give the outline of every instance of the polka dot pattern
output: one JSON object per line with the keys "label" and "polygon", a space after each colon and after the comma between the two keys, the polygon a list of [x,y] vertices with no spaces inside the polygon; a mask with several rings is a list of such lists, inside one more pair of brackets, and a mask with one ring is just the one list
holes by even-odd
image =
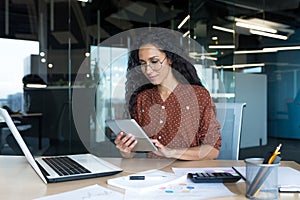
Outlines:
{"label": "polka dot pattern", "polygon": [[219,150],[221,145],[220,125],[216,118],[216,109],[208,91],[204,88],[200,86],[178,84],[174,90],[164,102],[156,88],[149,89],[140,93],[137,98],[137,114],[133,117],[147,133],[149,137],[157,139],[164,145],[171,148],[185,148],[198,146],[202,144],[209,144]]}

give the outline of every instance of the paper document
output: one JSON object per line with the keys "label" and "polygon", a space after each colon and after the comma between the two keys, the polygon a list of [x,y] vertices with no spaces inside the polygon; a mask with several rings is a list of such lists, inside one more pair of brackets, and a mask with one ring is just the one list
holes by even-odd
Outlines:
{"label": "paper document", "polygon": [[96,184],[79,189],[62,193],[53,195],[51,195],[35,199],[36,200],[56,200],[69,199],[76,200],[74,199],[95,200],[101,199],[114,200],[120,200],[124,199],[124,195],[120,193],[103,187]]}
{"label": "paper document", "polygon": [[121,177],[111,179],[107,180],[107,183],[112,186],[115,186],[120,188],[125,189],[125,200],[166,200],[187,199],[191,200],[195,199],[199,200],[204,199],[214,198],[226,196],[232,196],[236,194],[230,192],[226,186],[222,183],[194,183],[187,178],[187,174],[183,173],[179,174],[168,173],[160,170],[149,170],[146,171]]}
{"label": "paper document", "polygon": [[[134,174],[129,175],[110,179],[107,180],[107,184],[111,186],[117,187],[123,189],[131,189],[138,190],[136,189],[146,188],[158,185],[178,179],[180,177],[173,175],[175,174],[165,172],[160,170],[149,170],[147,171],[141,172]],[[142,179],[138,178],[140,177],[145,177]]]}
{"label": "paper document", "polygon": [[[300,172],[290,167],[288,167],[280,166],[278,169],[278,181],[279,191],[284,192],[299,192],[300,190]],[[246,175],[246,168],[244,167],[234,167],[235,169],[241,173],[241,175],[242,175],[247,178]]]}
{"label": "paper document", "polygon": [[181,177],[170,182],[165,183],[147,188],[132,190],[125,190],[125,200],[154,200],[152,199],[159,200],[180,200],[184,199],[193,200],[198,200],[214,198],[226,196],[232,196],[236,194],[230,192],[224,184],[220,183],[194,183],[185,176],[181,176]]}

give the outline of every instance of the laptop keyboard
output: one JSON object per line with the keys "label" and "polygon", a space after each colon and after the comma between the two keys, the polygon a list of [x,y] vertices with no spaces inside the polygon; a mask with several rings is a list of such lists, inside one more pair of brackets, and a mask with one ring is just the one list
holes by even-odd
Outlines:
{"label": "laptop keyboard", "polygon": [[78,174],[89,173],[91,172],[79,164],[75,161],[68,157],[64,157],[63,155],[63,157],[45,158],[42,159],[47,163],[47,164],[53,168],[53,170],[61,176],[66,175],[71,175]]}

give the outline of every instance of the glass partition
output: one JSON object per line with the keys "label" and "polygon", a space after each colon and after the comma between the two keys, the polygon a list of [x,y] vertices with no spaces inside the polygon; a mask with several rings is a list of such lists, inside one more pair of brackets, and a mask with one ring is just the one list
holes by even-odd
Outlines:
{"label": "glass partition", "polygon": [[[299,9],[298,1],[272,2],[267,0],[255,1],[200,0],[178,1],[101,1],[90,0],[85,2],[73,0],[69,1],[46,0],[18,1],[5,0],[0,3],[0,10],[2,14],[0,18],[0,42],[5,40],[24,41],[25,47],[19,44],[11,44],[16,49],[2,48],[0,87],[1,94],[0,105],[9,107],[14,113],[39,114],[39,118],[22,118],[22,122],[32,126],[22,134],[31,140],[34,151],[46,154],[58,154],[74,152],[83,152],[95,148],[104,155],[118,155],[113,143],[113,138],[105,126],[104,120],[108,118],[120,118],[127,117],[124,101],[127,61],[131,39],[117,34],[138,28],[147,27],[160,27],[180,32],[191,41],[188,46],[189,54],[195,65],[202,81],[209,91],[215,102],[225,101],[230,102],[244,101],[248,104],[245,109],[246,117],[259,113],[267,124],[260,124],[261,119],[244,125],[242,148],[267,145],[266,137],[277,140],[282,139],[299,139],[299,81],[299,19],[295,14]],[[91,109],[86,109],[86,105],[79,103],[79,109],[82,119],[82,129],[77,127],[72,110],[73,103],[72,94],[79,90],[84,91],[84,96],[94,100],[88,102]],[[257,123],[262,128],[257,136],[251,138],[251,133],[247,132],[247,127],[258,127]],[[4,137],[0,143],[6,149],[0,153],[12,153]],[[18,54],[20,49],[26,52],[26,56]],[[111,45],[102,45],[109,39]],[[20,64],[16,64],[17,58],[21,59]],[[9,59],[4,64],[4,58]],[[77,132],[84,132],[83,136]]]}

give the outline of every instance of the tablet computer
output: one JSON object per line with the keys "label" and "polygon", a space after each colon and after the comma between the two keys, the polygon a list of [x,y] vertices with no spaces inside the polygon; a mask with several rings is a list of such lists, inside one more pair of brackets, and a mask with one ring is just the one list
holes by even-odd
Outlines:
{"label": "tablet computer", "polygon": [[119,134],[122,130],[126,134],[132,134],[138,142],[134,148],[133,147],[133,151],[142,152],[156,151],[157,149],[150,139],[143,130],[134,119],[121,119],[117,120],[107,120],[105,121],[107,125],[115,134]]}

